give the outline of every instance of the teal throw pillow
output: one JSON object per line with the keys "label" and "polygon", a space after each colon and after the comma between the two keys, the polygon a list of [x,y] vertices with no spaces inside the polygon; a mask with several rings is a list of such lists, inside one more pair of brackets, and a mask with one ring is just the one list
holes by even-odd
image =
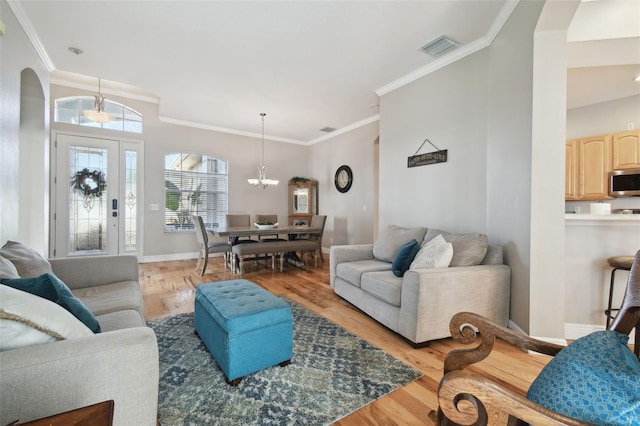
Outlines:
{"label": "teal throw pillow", "polygon": [[629,425],[636,424],[640,418],[640,361],[626,345],[628,336],[609,330],[592,333],[577,340],[560,351],[545,367],[530,387],[526,398],[544,407],[581,421],[596,425]]}
{"label": "teal throw pillow", "polygon": [[420,248],[420,244],[414,239],[409,242],[401,246],[396,255],[393,261],[392,266],[392,270],[395,276],[402,277],[409,268]]}
{"label": "teal throw pillow", "polygon": [[68,287],[58,278],[54,275],[46,273],[35,278],[1,279],[0,283],[44,298],[56,303],[67,310],[82,322],[95,333],[99,333],[101,331],[99,323],[93,314],[78,298],[73,295]]}

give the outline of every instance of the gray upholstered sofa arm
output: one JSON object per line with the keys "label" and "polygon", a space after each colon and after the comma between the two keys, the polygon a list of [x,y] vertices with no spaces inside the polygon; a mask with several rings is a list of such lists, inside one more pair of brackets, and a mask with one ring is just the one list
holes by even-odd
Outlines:
{"label": "gray upholstered sofa arm", "polygon": [[503,326],[507,325],[509,314],[510,286],[510,268],[506,265],[476,265],[476,266],[410,270],[406,272],[403,279],[399,328],[402,335],[411,337],[414,342],[422,342],[449,335],[449,322],[456,313],[464,311],[474,312],[486,317]]}
{"label": "gray upholstered sofa arm", "polygon": [[0,424],[6,424],[18,419],[23,422],[111,399],[115,400],[114,411],[114,425],[156,425],[159,373],[157,342],[153,330],[147,327],[137,327],[103,333],[85,338],[59,341],[51,344],[37,345],[0,352],[0,414]]}
{"label": "gray upholstered sofa arm", "polygon": [[138,260],[136,256],[128,255],[120,255],[116,256],[103,256],[53,259],[49,259],[54,273],[71,289],[91,287],[112,283],[126,281],[139,281],[139,277]]}
{"label": "gray upholstered sofa arm", "polygon": [[341,245],[331,246],[330,251],[330,283],[333,288],[334,284],[334,280],[336,275],[336,268],[339,263],[372,259],[374,258],[373,251],[373,244],[362,244],[360,245]]}

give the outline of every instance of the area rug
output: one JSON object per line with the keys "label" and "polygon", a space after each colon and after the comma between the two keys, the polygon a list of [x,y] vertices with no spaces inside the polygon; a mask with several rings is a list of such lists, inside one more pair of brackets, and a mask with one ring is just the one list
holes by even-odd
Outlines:
{"label": "area rug", "polygon": [[419,371],[364,341],[324,318],[289,300],[294,318],[293,360],[287,367],[274,366],[245,377],[237,387],[229,386],[214,359],[194,332],[192,313],[148,322],[157,335],[160,356],[159,419],[162,426],[177,425],[323,425],[330,424],[390,392],[409,383],[422,375]]}

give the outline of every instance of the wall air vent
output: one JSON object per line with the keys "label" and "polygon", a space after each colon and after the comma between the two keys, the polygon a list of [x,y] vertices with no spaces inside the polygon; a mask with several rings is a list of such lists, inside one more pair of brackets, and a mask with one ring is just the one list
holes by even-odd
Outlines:
{"label": "wall air vent", "polygon": [[328,127],[325,127],[321,129],[320,130],[320,131],[328,133],[330,133],[336,130],[336,128],[330,127],[326,126]]}
{"label": "wall air vent", "polygon": [[443,55],[456,47],[460,44],[443,35],[430,42],[420,48],[421,51],[429,55],[434,57],[438,57]]}

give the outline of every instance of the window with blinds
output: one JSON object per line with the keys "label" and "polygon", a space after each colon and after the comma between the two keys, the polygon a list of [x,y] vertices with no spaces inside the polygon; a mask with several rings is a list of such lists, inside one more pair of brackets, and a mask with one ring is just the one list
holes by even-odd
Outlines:
{"label": "window with blinds", "polygon": [[210,229],[224,226],[228,209],[228,165],[226,161],[202,154],[190,153],[174,153],[165,155],[165,232],[174,232],[194,229],[194,225],[191,215],[197,215],[202,216],[205,226]]}

